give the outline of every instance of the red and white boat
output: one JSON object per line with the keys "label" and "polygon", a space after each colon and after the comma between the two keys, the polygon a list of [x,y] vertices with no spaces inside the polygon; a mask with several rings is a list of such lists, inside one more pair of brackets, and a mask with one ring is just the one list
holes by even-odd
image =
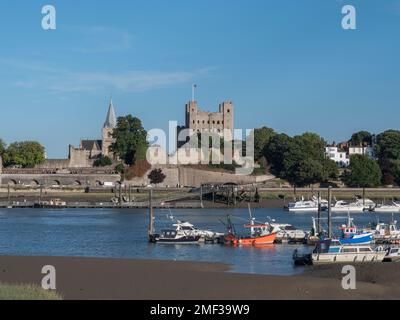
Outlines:
{"label": "red and white boat", "polygon": [[265,245],[273,244],[277,237],[278,232],[273,232],[274,228],[269,223],[261,224],[256,224],[254,218],[252,218],[250,207],[249,208],[250,220],[250,224],[243,226],[247,229],[250,229],[250,236],[246,237],[238,236],[233,225],[230,220],[230,218],[228,215],[228,233],[225,237],[225,243],[236,245],[248,246]]}

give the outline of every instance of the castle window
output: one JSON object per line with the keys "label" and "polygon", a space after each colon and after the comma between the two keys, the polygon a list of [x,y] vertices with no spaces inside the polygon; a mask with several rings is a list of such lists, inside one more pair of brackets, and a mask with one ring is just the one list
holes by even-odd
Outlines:
{"label": "castle window", "polygon": [[193,124],[195,124],[195,120],[193,120]]}
{"label": "castle window", "polygon": [[205,124],[205,121],[203,119],[203,124]]}
{"label": "castle window", "polygon": [[230,109],[228,109],[227,112],[230,113]]}
{"label": "castle window", "polygon": [[200,124],[200,123],[199,119],[197,123]]}
{"label": "castle window", "polygon": [[209,124],[210,124],[210,121],[206,122]]}
{"label": "castle window", "polygon": [[215,121],[213,121],[213,124],[215,124]]}
{"label": "castle window", "polygon": [[220,123],[220,121],[217,121],[218,126]]}

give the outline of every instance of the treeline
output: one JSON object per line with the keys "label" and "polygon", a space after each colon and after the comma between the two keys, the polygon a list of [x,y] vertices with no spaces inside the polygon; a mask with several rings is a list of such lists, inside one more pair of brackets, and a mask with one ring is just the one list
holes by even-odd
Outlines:
{"label": "treeline", "polygon": [[367,131],[361,131],[353,134],[349,142],[349,146],[374,146],[376,159],[372,159],[364,155],[353,155],[350,159],[350,166],[343,171],[340,177],[336,163],[325,156],[326,141],[315,133],[306,133],[292,137],[285,134],[279,134],[270,128],[264,127],[255,130],[255,159],[262,166],[278,177],[286,180],[293,185],[301,187],[317,183],[322,183],[341,179],[348,187],[376,187],[384,185],[400,185],[400,131],[394,130],[389,130],[375,136]]}
{"label": "treeline", "polygon": [[264,127],[265,128],[256,129],[254,134],[255,154],[256,161],[260,163],[262,167],[267,167],[272,173],[298,187],[306,186],[317,183],[327,182],[338,178],[339,172],[335,162],[325,157],[325,152],[326,142],[318,135],[314,133],[306,133],[297,136],[291,137],[285,134],[278,134],[272,129]]}
{"label": "treeline", "polygon": [[8,147],[3,140],[0,139],[0,155],[3,160],[3,164],[5,167],[12,166],[20,166],[24,168],[30,168],[43,163],[45,160],[45,148],[39,143],[35,141],[29,141],[17,142],[11,143]]}

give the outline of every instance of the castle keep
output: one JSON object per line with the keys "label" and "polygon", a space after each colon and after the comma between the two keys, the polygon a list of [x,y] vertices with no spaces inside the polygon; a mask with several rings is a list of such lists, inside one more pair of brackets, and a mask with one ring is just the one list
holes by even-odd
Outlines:
{"label": "castle keep", "polygon": [[195,132],[202,133],[200,132],[205,131],[223,133],[224,128],[232,132],[234,128],[234,107],[232,102],[228,101],[224,102],[219,105],[219,112],[209,112],[201,111],[198,106],[197,101],[191,101],[186,104],[186,128],[191,129]]}

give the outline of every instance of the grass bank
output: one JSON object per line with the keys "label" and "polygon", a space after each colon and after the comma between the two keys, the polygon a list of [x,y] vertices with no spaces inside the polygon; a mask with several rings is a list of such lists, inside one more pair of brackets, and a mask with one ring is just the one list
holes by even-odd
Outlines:
{"label": "grass bank", "polygon": [[62,297],[56,293],[52,291],[48,291],[34,285],[17,285],[1,284],[0,282],[0,300],[62,300]]}

